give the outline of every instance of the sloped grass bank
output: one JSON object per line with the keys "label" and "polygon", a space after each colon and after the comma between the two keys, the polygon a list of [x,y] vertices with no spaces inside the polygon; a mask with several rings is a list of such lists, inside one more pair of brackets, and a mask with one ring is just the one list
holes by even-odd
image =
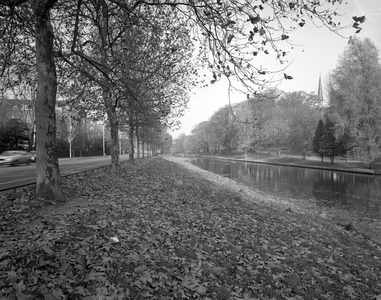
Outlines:
{"label": "sloped grass bank", "polygon": [[66,191],[77,198],[64,204],[39,209],[26,193],[10,198],[3,198],[0,227],[0,299],[256,299],[381,299],[381,252],[372,242],[353,232],[349,232],[324,220],[304,213],[286,203],[280,203],[258,192],[251,191],[226,179],[222,179],[208,172],[161,158],[139,161],[136,165],[126,164],[121,171],[97,171],[87,177],[77,176],[64,181]]}

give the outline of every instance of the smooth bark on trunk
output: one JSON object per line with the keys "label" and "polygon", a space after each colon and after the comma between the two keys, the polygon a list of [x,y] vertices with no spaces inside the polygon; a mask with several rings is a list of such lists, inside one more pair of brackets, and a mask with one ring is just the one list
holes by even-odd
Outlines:
{"label": "smooth bark on trunk", "polygon": [[116,109],[112,100],[111,94],[111,90],[108,86],[103,88],[103,97],[107,113],[108,119],[110,124],[111,146],[111,166],[116,168],[120,168],[119,159],[119,123],[117,115]]}
{"label": "smooth bark on trunk", "polygon": [[36,117],[36,149],[37,153],[36,180],[36,197],[48,200],[62,200],[62,195],[61,180],[56,147],[56,116],[55,111],[57,87],[57,78],[53,52],[53,43],[54,35],[52,26],[50,20],[50,14],[49,9],[39,9],[36,13],[35,33],[36,43],[36,58],[38,79],[35,111]]}

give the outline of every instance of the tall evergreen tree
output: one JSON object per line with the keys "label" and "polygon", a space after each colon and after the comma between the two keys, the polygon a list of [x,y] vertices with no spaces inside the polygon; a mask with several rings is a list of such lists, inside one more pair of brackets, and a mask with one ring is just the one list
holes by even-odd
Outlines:
{"label": "tall evergreen tree", "polygon": [[328,156],[330,158],[331,164],[334,164],[334,158],[337,146],[337,141],[334,132],[334,126],[333,122],[329,119],[327,119],[325,124],[324,137],[324,154]]}
{"label": "tall evergreen tree", "polygon": [[339,136],[338,135],[335,129],[335,123],[331,120],[328,118],[325,124],[324,128],[323,149],[324,155],[330,157],[331,164],[333,165],[335,156],[344,155],[346,154],[347,150],[347,145],[348,137],[345,133]]}
{"label": "tall evergreen tree", "polygon": [[324,135],[325,129],[324,122],[320,119],[316,128],[315,134],[313,138],[313,152],[320,156],[321,157],[321,161],[323,162],[324,156]]}
{"label": "tall evergreen tree", "polygon": [[350,133],[350,129],[348,127],[344,127],[344,132],[340,138],[339,146],[340,148],[340,155],[341,155],[345,156],[345,160],[347,163],[347,153],[354,150],[353,149],[355,144],[356,143],[354,138],[352,137]]}

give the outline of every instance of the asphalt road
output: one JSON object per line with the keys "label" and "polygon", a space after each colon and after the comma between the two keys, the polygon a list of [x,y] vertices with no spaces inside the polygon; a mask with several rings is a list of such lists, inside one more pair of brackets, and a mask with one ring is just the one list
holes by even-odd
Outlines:
{"label": "asphalt road", "polygon": [[[34,183],[36,179],[36,164],[29,164],[31,165],[6,166],[0,166],[0,191],[4,189],[11,188],[21,185],[30,183]],[[111,161],[111,157],[109,156],[102,157],[101,155],[97,157],[89,157],[69,158],[59,159],[60,171],[61,175],[65,175],[78,172],[87,170],[98,167],[109,165]],[[124,161],[128,160],[128,154],[120,156],[120,161]]]}

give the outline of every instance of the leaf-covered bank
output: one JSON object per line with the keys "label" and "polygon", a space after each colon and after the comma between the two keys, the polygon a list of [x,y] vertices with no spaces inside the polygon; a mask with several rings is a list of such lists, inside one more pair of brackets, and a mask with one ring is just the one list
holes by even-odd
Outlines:
{"label": "leaf-covered bank", "polygon": [[176,158],[140,160],[136,165],[126,164],[121,171],[105,170],[69,178],[63,181],[65,192],[77,197],[63,205],[55,205],[39,209],[26,193],[13,197],[3,197],[0,227],[0,299],[237,299],[381,299],[381,253],[375,244],[354,232],[345,230],[318,217],[314,217],[284,203],[276,201],[258,192],[252,191],[229,180],[191,166]]}

